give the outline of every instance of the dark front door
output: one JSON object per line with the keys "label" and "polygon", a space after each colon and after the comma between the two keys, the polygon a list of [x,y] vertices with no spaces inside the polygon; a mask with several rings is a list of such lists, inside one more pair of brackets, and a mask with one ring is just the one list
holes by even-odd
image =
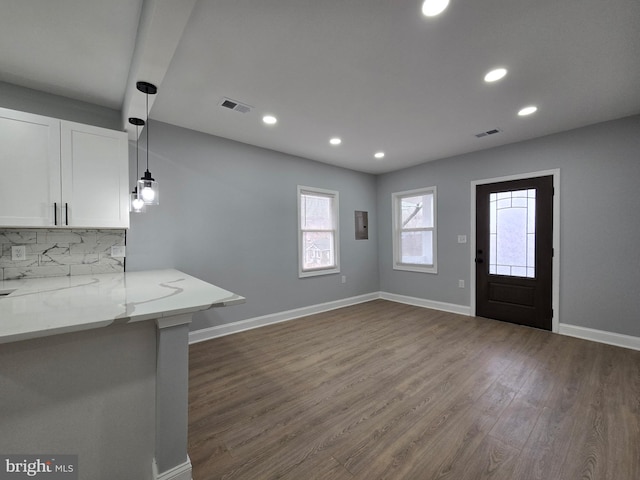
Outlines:
{"label": "dark front door", "polygon": [[476,315],[549,330],[552,326],[552,267],[553,245],[553,176],[547,176],[476,186]]}

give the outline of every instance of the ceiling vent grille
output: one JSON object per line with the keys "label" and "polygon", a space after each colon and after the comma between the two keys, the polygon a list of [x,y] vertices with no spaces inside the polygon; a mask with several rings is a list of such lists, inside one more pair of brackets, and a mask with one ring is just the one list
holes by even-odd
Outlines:
{"label": "ceiling vent grille", "polygon": [[475,133],[475,137],[480,138],[499,133],[502,130],[498,129],[493,129],[491,130],[490,130],[476,134]]}
{"label": "ceiling vent grille", "polygon": [[242,113],[247,113],[251,111],[252,107],[249,105],[224,97],[220,103],[219,106]]}

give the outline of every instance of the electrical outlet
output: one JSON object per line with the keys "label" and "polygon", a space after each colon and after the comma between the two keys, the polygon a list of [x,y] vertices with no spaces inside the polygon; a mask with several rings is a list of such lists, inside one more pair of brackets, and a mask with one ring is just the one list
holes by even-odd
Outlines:
{"label": "electrical outlet", "polygon": [[459,280],[458,283],[459,288],[464,288],[465,286],[465,281],[463,280]]}
{"label": "electrical outlet", "polygon": [[341,283],[344,284],[346,283],[346,275],[343,275],[341,278]]}
{"label": "electrical outlet", "polygon": [[120,258],[122,258],[126,256],[125,251],[125,246],[112,246],[111,249],[111,257]]}
{"label": "electrical outlet", "polygon": [[26,246],[12,246],[11,249],[11,257],[12,261],[22,261],[26,260]]}
{"label": "electrical outlet", "polygon": [[458,243],[462,244],[467,243],[467,236],[465,235],[458,235]]}

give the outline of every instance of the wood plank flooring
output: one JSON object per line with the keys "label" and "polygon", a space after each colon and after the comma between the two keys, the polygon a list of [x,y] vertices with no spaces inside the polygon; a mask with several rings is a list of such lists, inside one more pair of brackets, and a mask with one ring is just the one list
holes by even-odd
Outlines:
{"label": "wood plank flooring", "polygon": [[353,480],[393,479],[512,480],[640,480],[640,352],[614,347],[491,320],[468,317],[378,300],[200,343],[190,346],[189,448],[194,480],[224,479]]}

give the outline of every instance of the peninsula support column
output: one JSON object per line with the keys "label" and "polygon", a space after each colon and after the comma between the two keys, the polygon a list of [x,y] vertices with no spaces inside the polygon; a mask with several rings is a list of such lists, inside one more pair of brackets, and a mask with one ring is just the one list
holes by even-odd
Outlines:
{"label": "peninsula support column", "polygon": [[187,452],[188,440],[188,335],[192,314],[184,314],[156,319],[157,329],[156,407],[156,434],[155,457],[153,467],[154,480],[191,480],[192,466]]}

